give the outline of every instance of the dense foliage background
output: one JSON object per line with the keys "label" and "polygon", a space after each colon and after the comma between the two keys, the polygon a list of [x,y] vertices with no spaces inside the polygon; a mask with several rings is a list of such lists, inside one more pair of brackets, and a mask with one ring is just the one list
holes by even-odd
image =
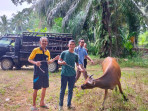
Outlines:
{"label": "dense foliage background", "polygon": [[100,57],[113,56],[123,57],[130,56],[134,56],[135,54],[132,49],[138,47],[143,47],[147,48],[148,46],[148,1],[146,0],[35,0],[10,0],[16,5],[26,2],[32,4],[32,6],[23,10],[15,15],[9,20],[6,15],[0,16],[0,34],[3,35],[7,33],[21,34],[24,31],[46,32],[63,33],[71,33],[74,35],[74,39],[77,40],[83,37],[88,44],[88,49],[90,54],[96,55],[100,55]]}

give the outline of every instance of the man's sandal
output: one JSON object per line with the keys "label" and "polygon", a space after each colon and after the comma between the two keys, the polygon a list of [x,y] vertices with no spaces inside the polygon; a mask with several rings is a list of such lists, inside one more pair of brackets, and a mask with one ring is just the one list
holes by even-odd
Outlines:
{"label": "man's sandal", "polygon": [[32,107],[29,109],[32,111],[39,111],[38,108]]}
{"label": "man's sandal", "polygon": [[43,108],[48,109],[50,108],[46,105],[44,105],[39,107]]}

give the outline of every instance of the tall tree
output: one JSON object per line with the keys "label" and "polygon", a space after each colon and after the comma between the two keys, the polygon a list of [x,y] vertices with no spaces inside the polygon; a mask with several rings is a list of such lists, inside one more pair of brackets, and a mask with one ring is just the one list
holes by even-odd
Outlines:
{"label": "tall tree", "polygon": [[24,3],[22,2],[32,3],[36,0],[10,0],[16,5]]}
{"label": "tall tree", "polygon": [[19,33],[19,34],[23,32],[24,31],[26,31],[29,25],[29,23],[30,17],[29,19],[30,15],[30,14],[32,10],[31,8],[25,8],[27,9],[23,9],[20,13],[19,11],[16,15],[15,14],[11,20],[11,28],[13,29],[13,33]]}
{"label": "tall tree", "polygon": [[52,26],[54,22],[54,19],[58,17],[63,17],[62,25],[63,27],[63,31],[65,31],[64,28],[65,30],[68,26],[69,20],[73,19],[76,15],[80,14],[80,9],[83,14],[83,17],[82,15],[79,21],[78,19],[78,22],[77,27],[79,24],[79,28],[78,26],[76,32],[77,32],[81,33],[80,32],[83,28],[84,22],[85,24],[86,19],[88,16],[88,14],[92,5],[93,0],[61,0],[63,1],[57,0],[39,0],[36,5],[37,9],[39,12],[40,13],[45,14],[47,18],[47,21],[50,26]]}
{"label": "tall tree", "polygon": [[1,21],[0,19],[0,32],[2,35],[10,32],[9,25],[10,27],[9,21],[10,20],[8,20],[6,15],[4,15],[0,17]]}
{"label": "tall tree", "polygon": [[[48,23],[50,28],[54,25],[56,21],[57,20],[54,19],[63,17],[62,22],[63,33],[64,32],[70,32],[77,37],[75,39],[82,37],[90,41],[93,41],[97,47],[98,51],[103,56],[108,56],[112,54],[113,53],[116,55],[120,55],[124,49],[129,48],[127,47],[130,43],[129,40],[131,36],[135,36],[135,41],[137,41],[138,34],[140,26],[140,24],[144,24],[147,22],[145,18],[147,18],[147,6],[146,5],[148,2],[147,0],[39,0],[34,3],[36,8],[41,18],[46,16],[47,22]],[[129,42],[127,46],[127,43],[125,42]],[[17,0],[15,1],[19,1],[21,0]],[[143,18],[144,22],[142,20]],[[23,0],[26,1],[28,0]]]}
{"label": "tall tree", "polygon": [[[111,15],[110,6],[109,8],[110,2],[108,1],[101,1],[101,4],[103,9],[101,10],[103,10],[102,13],[102,29],[101,36],[99,36],[103,39],[104,39],[102,46],[101,50],[102,49],[101,53],[102,52],[103,52],[102,56],[104,56],[102,57],[111,56],[112,50],[112,41],[111,37],[112,39],[111,30]],[[107,36],[107,39],[104,38]]]}

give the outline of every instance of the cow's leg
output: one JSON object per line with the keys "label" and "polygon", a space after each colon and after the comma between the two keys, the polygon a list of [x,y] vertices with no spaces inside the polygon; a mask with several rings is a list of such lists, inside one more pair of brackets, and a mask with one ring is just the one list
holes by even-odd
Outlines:
{"label": "cow's leg", "polygon": [[105,93],[104,98],[102,105],[104,108],[104,104],[107,97],[108,89],[105,89]]}
{"label": "cow's leg", "polygon": [[103,110],[104,108],[104,104],[107,97],[108,89],[105,89],[104,99],[101,107],[100,106],[100,110]]}
{"label": "cow's leg", "polygon": [[128,100],[124,94],[122,90],[120,80],[118,84],[118,85],[120,93],[122,94],[125,101],[127,101]]}

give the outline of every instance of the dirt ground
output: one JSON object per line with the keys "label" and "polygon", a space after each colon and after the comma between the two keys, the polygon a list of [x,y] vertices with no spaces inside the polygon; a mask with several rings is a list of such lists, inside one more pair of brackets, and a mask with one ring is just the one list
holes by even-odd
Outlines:
{"label": "dirt ground", "polygon": [[[32,95],[33,91],[32,87],[33,77],[33,67],[28,67],[30,68],[23,67],[22,70],[18,70],[4,71],[0,69],[0,111],[29,111],[32,104]],[[147,81],[148,75],[148,69],[144,68],[122,68],[122,75],[121,82],[123,89],[129,100],[129,102],[127,103],[123,103],[123,100],[121,94],[117,94],[113,91],[109,91],[108,98],[106,102],[106,108],[103,110],[110,111],[114,111],[115,108],[118,111],[123,109],[123,111],[142,111],[143,109],[148,111],[148,79]],[[75,88],[74,91],[73,98],[72,102],[75,107],[75,111],[97,111],[99,106],[101,105],[103,96],[104,94],[104,90],[97,88],[90,90],[81,91],[80,89]],[[56,73],[54,73],[50,74],[50,78],[49,81],[50,85],[48,89],[47,90],[45,100],[46,104],[48,105],[50,109],[44,109],[39,107],[40,98],[41,90],[38,91],[37,103],[37,107],[38,107],[40,111],[57,111],[58,109],[59,98],[60,88],[60,72]],[[94,78],[97,78],[101,76],[102,70],[100,66],[101,65],[95,65],[93,66],[89,65],[87,69],[88,73],[94,74]],[[68,90],[66,89],[65,97],[64,102],[64,111],[67,111],[66,105],[67,103],[67,94]],[[78,81],[77,85],[79,85],[83,84],[84,80],[83,76],[81,76],[79,81]]]}

